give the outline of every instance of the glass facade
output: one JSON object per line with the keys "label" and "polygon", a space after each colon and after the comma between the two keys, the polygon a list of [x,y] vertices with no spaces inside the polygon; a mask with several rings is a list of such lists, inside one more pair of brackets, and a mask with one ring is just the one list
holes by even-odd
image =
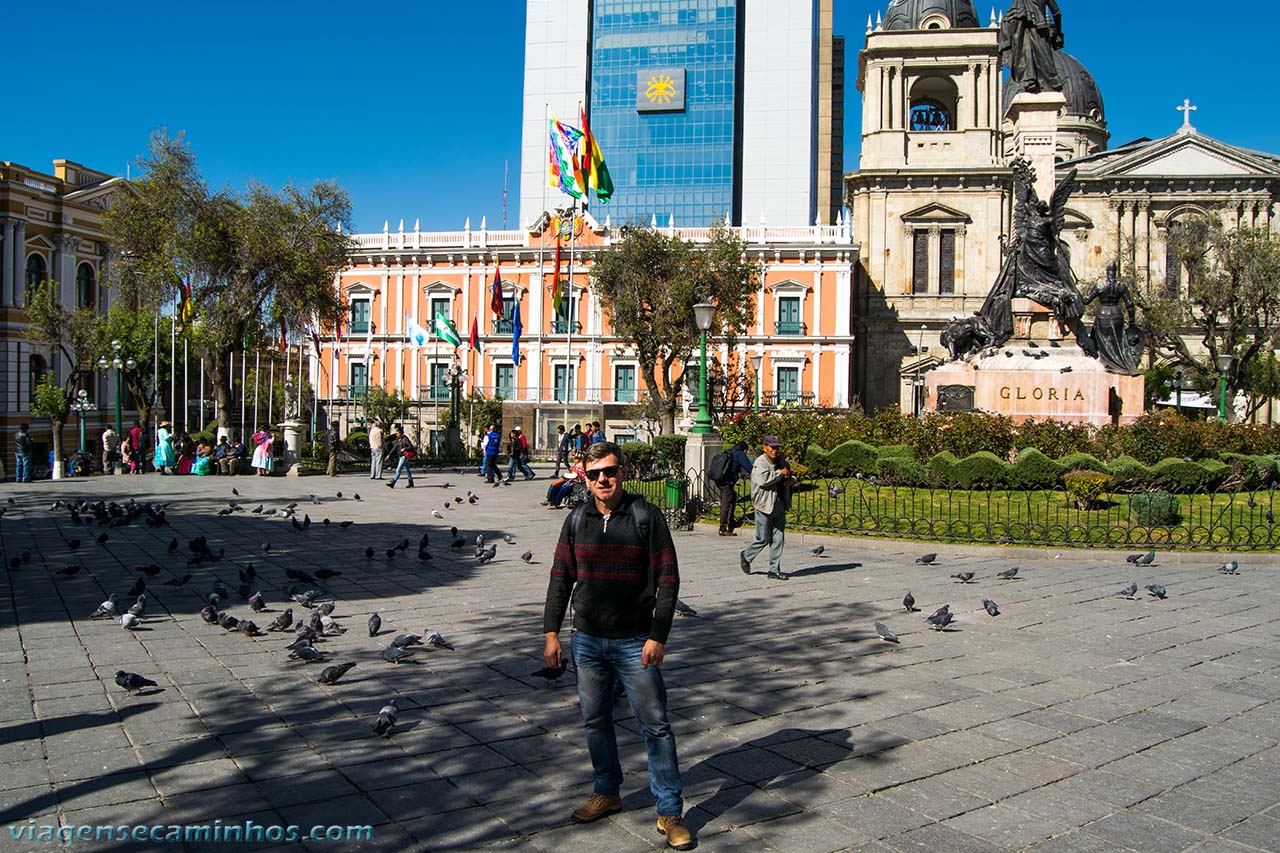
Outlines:
{"label": "glass facade", "polygon": [[[738,0],[594,0],[591,24],[589,123],[609,166],[617,190],[608,206],[595,203],[593,213],[602,222],[607,212],[615,226],[637,223],[648,225],[654,216],[664,228],[673,216],[676,227],[704,227],[735,214],[735,163],[737,140]],[[684,102],[682,111],[639,111],[640,82],[650,72],[657,75],[683,71],[684,90],[671,103]],[[679,86],[679,73],[672,75]]]}

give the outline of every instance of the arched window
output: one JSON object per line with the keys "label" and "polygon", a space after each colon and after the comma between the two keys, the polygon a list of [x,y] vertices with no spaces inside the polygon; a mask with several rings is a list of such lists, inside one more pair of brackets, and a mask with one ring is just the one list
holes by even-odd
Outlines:
{"label": "arched window", "polygon": [[47,375],[47,363],[41,355],[33,354],[29,358],[28,379],[29,383],[28,392],[28,406],[34,403],[36,390],[41,381]]}
{"label": "arched window", "polygon": [[88,263],[82,263],[77,267],[76,278],[76,288],[77,306],[81,308],[93,308],[96,304],[96,277],[93,267]]}
{"label": "arched window", "polygon": [[36,287],[47,279],[47,264],[42,254],[34,253],[27,257],[25,276],[25,288],[24,305],[29,305],[34,294]]}
{"label": "arched window", "polygon": [[956,124],[958,89],[952,80],[942,77],[924,77],[915,81],[911,87],[910,96],[910,130],[918,132],[950,131],[957,129]]}

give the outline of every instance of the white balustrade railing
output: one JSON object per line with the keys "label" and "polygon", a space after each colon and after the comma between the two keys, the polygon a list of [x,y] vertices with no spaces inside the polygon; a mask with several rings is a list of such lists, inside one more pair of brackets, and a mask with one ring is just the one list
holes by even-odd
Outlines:
{"label": "white balustrade railing", "polygon": [[[491,230],[437,231],[386,231],[351,235],[358,250],[371,251],[383,250],[398,251],[428,248],[457,248],[522,247],[536,245],[536,237],[521,229]],[[742,226],[734,229],[740,238],[751,245],[780,243],[793,244],[822,244],[835,245],[852,243],[848,224],[808,226]],[[712,228],[676,228],[674,234],[685,240],[696,243],[709,242],[713,233]]]}

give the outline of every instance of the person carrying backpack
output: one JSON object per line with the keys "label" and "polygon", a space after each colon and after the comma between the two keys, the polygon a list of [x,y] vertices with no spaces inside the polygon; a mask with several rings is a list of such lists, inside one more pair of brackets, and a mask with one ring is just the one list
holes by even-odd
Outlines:
{"label": "person carrying backpack", "polygon": [[719,536],[736,536],[734,525],[734,513],[737,502],[736,485],[740,478],[750,476],[752,464],[745,453],[747,446],[744,441],[729,447],[712,457],[708,467],[708,479],[718,487],[720,508]]}
{"label": "person carrying backpack", "polygon": [[572,652],[594,781],[594,793],[571,814],[575,823],[591,823],[622,810],[620,790],[623,779],[613,718],[614,688],[620,684],[636,717],[647,745],[649,786],[657,800],[657,827],[674,850],[691,850],[697,843],[683,820],[683,788],[661,670],[680,585],[676,551],[665,518],[641,496],[624,491],[624,459],[618,444],[605,441],[593,444],[587,452],[585,472],[592,498],[566,518],[555,552],[544,610],[544,662],[553,670],[564,668],[563,651],[558,635],[571,598],[574,606]]}
{"label": "person carrying backpack", "polygon": [[402,472],[406,475],[408,482],[407,488],[415,488],[411,468],[411,460],[416,457],[416,450],[413,443],[404,432],[402,426],[396,425],[396,435],[392,443],[392,453],[398,457],[397,467],[391,480],[385,484],[393,490]]}

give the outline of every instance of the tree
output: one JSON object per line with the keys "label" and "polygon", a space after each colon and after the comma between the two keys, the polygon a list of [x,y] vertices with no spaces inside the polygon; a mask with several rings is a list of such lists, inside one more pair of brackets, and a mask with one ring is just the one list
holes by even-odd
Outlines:
{"label": "tree", "polygon": [[760,265],[747,260],[745,243],[723,226],[714,227],[708,244],[698,246],[647,227],[627,229],[623,240],[597,255],[591,276],[615,333],[633,349],[648,397],[661,414],[662,432],[672,433],[680,396],[699,338],[692,306],[705,299],[717,306],[711,335],[725,342],[732,349],[738,336],[745,331],[754,311],[752,298],[760,278]]}
{"label": "tree", "polygon": [[[101,317],[93,309],[83,308],[72,310],[65,307],[58,298],[59,287],[56,282],[44,281],[36,285],[27,308],[27,336],[29,340],[49,347],[54,357],[50,365],[55,375],[61,375],[61,383],[47,376],[37,389],[32,406],[33,413],[51,419],[55,478],[62,477],[62,428],[69,419],[71,402],[75,391],[83,386],[85,378],[92,375],[94,365],[105,346],[104,325]],[[60,357],[63,369],[59,370],[56,363]]]}
{"label": "tree", "polygon": [[353,244],[343,231],[350,229],[350,203],[344,189],[324,181],[305,189],[289,185],[278,193],[253,182],[238,196],[225,189],[210,193],[198,170],[194,154],[180,135],[173,139],[161,130],[152,136],[148,154],[138,161],[144,176],[136,181],[136,194],[120,194],[103,219],[109,241],[130,261],[113,267],[127,299],[146,308],[157,309],[170,299],[179,299],[179,317],[196,353],[203,358],[219,413],[219,428],[231,427],[234,408],[227,358],[253,330],[264,327],[282,335],[305,333],[316,326],[335,326],[343,312],[343,299],[333,286],[334,273],[344,265]]}
{"label": "tree", "polygon": [[397,391],[389,393],[378,384],[367,387],[366,395],[362,402],[366,428],[376,423],[386,428],[395,423],[403,423],[407,416],[409,401]]}
{"label": "tree", "polygon": [[[1168,288],[1137,294],[1154,349],[1181,366],[1200,391],[1216,391],[1219,376],[1218,359],[1222,354],[1234,357],[1227,373],[1228,399],[1239,389],[1251,397],[1251,413],[1269,395],[1275,384],[1273,375],[1259,361],[1280,346],[1280,239],[1263,229],[1245,228],[1226,229],[1216,220],[1195,219],[1169,229],[1169,250],[1187,274],[1187,292],[1185,298]],[[1204,353],[1193,352],[1187,338],[1199,337]]]}
{"label": "tree", "polygon": [[160,386],[155,377],[168,377],[170,373],[170,353],[168,341],[157,347],[156,313],[116,303],[109,311],[105,321],[104,341],[121,341],[121,351],[134,359],[136,365],[133,370],[121,370],[122,383],[131,395],[139,413],[139,423],[150,424],[153,408],[160,396]]}

